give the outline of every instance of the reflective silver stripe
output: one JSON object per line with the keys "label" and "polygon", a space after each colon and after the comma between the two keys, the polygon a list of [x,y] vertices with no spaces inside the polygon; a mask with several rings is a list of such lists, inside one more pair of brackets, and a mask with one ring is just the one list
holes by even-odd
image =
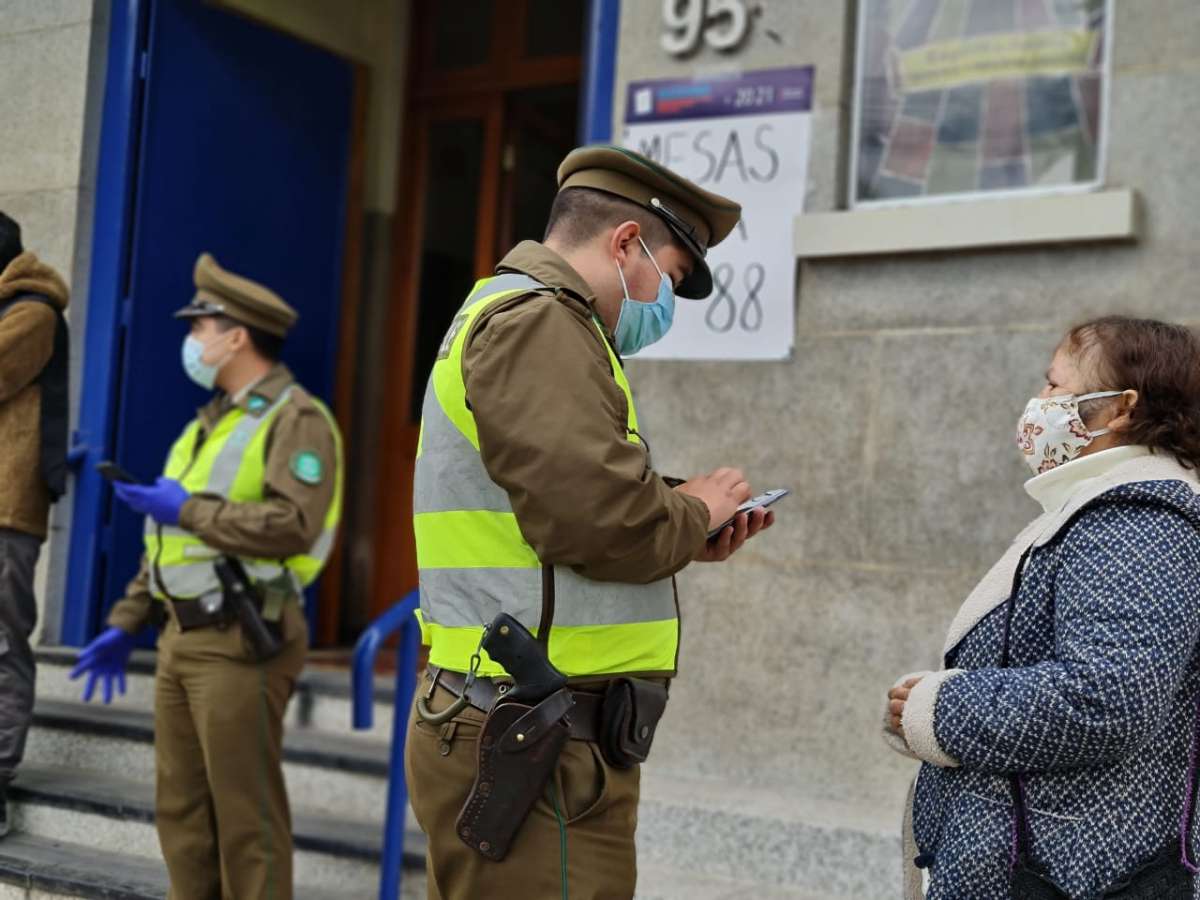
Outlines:
{"label": "reflective silver stripe", "polygon": [[541,569],[456,569],[452,570],[424,570],[420,573],[421,605],[426,620],[449,627],[477,626],[490,623],[500,611],[508,612],[529,628],[536,628],[540,620],[542,589]]}
{"label": "reflective silver stripe", "polygon": [[289,401],[293,389],[289,385],[266,411],[259,415],[244,413],[218,452],[204,489],[205,492],[226,496],[231,492],[245,455],[247,449],[260,429],[270,423],[275,412]]}
{"label": "reflective silver stripe", "polygon": [[[175,537],[184,538],[194,538],[194,535],[177,526],[161,525],[161,534],[164,539]],[[147,517],[144,524],[144,534],[156,538],[160,535],[159,525],[153,518]]]}
{"label": "reflective silver stripe", "polygon": [[626,624],[674,619],[678,615],[673,581],[669,578],[648,584],[601,582],[581,577],[567,567],[554,567],[555,589],[554,625],[584,625]]}
{"label": "reflective silver stripe", "polygon": [[216,598],[223,598],[223,592],[219,590],[215,590],[198,596],[182,598],[176,597],[176,599],[186,600],[190,602],[200,602],[209,597],[214,598],[214,607],[220,608],[220,601]]}
{"label": "reflective silver stripe", "polygon": [[[216,576],[212,562],[216,553],[207,561],[177,566],[159,567],[151,566],[152,585],[156,592],[178,598],[190,598],[222,589]],[[161,583],[158,576],[161,571]]]}
{"label": "reflective silver stripe", "polygon": [[[542,574],[540,569],[481,569],[424,569],[420,574],[422,609],[427,620],[448,627],[468,627],[489,623],[499,611],[508,612],[530,628],[539,625],[542,594]],[[592,581],[577,575],[570,568],[554,567],[555,601],[554,626],[565,626],[629,624],[674,619],[677,614],[674,589],[670,579],[644,585]]]}
{"label": "reflective silver stripe", "polygon": [[506,273],[487,280],[469,295],[463,305],[463,309],[468,308],[481,299],[486,296],[509,291],[525,289],[530,291],[542,289],[549,290],[546,285],[527,275],[516,273]]}
{"label": "reflective silver stripe", "polygon": [[[213,563],[218,554],[211,550],[209,557],[205,560],[178,566],[150,567],[152,588],[156,593],[169,595],[176,598],[191,598],[221,590],[220,582],[216,575]],[[272,581],[286,572],[291,576],[297,593],[302,589],[291,572],[275,563],[250,562],[242,560],[247,573],[254,580],[260,582]],[[157,577],[160,570],[163,582]]]}
{"label": "reflective silver stripe", "polygon": [[414,476],[414,510],[415,514],[460,510],[504,512],[513,511],[507,494],[487,476],[480,455],[449,419],[435,398],[430,387],[427,392],[423,418],[423,451]]}
{"label": "reflective silver stripe", "polygon": [[309,551],[302,555],[310,557],[323,563],[327,561],[332,551],[336,537],[336,528],[326,530],[322,533]]}
{"label": "reflective silver stripe", "polygon": [[253,562],[243,559],[243,566],[249,577],[253,580],[259,582],[268,582],[278,578],[285,574],[290,575],[294,588],[300,589],[293,574],[286,567],[276,563],[262,562]]}

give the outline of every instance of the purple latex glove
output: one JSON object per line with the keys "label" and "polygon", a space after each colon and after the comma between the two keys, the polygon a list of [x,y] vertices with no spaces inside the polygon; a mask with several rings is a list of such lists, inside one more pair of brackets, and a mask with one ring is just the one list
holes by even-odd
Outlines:
{"label": "purple latex glove", "polygon": [[153,485],[140,485],[124,483],[114,483],[114,490],[118,498],[137,513],[151,517],[160,524],[173,526],[179,523],[180,511],[190,496],[187,490],[175,480],[160,476]]}
{"label": "purple latex glove", "polygon": [[88,677],[85,686],[82,699],[88,703],[93,696],[97,682],[101,683],[104,704],[110,703],[114,694],[114,684],[120,696],[126,692],[126,669],[129,657],[134,647],[135,637],[116,626],[110,627],[81,651],[74,667],[70,673],[70,679],[74,681],[86,673]]}

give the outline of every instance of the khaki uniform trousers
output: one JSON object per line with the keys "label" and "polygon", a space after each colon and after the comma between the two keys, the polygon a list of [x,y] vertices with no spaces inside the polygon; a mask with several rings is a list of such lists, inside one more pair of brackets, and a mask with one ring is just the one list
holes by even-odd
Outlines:
{"label": "khaki uniform trousers", "polygon": [[[406,749],[406,776],[413,810],[428,839],[427,868],[428,900],[561,900],[563,896],[560,830],[550,784],[531,811],[502,863],[489,861],[463,843],[456,834],[455,822],[475,780],[478,735],[485,715],[471,706],[449,723],[434,727],[421,720],[414,708],[410,715]],[[632,900],[636,881],[635,839],[640,772],[637,767],[623,771],[606,764],[594,743],[568,740],[554,777],[559,809],[566,824],[566,872],[570,900]],[[429,705],[435,712],[449,707],[455,696],[439,686]],[[424,696],[429,686],[428,674],[418,685],[418,697]]]}
{"label": "khaki uniform trousers", "polygon": [[181,632],[175,620],[167,623],[158,642],[155,713],[156,789],[156,825],[170,880],[169,900],[291,900],[293,895],[291,819],[282,769],[283,718],[295,683],[307,657],[307,624],[298,603],[288,602],[283,615],[285,646],[280,655],[265,663],[253,661],[238,624]]}

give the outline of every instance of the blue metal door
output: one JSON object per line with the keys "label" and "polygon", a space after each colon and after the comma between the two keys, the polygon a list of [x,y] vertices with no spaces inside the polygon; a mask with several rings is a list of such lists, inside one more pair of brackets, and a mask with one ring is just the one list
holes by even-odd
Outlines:
{"label": "blue metal door", "polygon": [[193,296],[192,267],[199,252],[210,251],[224,267],[269,285],[300,311],[300,322],[289,339],[284,360],[309,389],[326,399],[332,394],[338,332],[354,77],[350,63],[317,48],[195,0],[120,0],[114,3],[105,100],[77,451],[77,476],[63,642],[77,645],[92,637],[138,567],[142,522],[118,504],[94,471],[94,463],[109,457],[146,479],[160,472],[169,446],[206,397],[181,373],[180,348],[185,330],[170,314]]}

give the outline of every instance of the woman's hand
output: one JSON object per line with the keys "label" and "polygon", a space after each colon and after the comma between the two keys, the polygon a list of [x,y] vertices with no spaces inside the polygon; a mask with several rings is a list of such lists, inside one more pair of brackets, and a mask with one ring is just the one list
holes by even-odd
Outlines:
{"label": "woman's hand", "polygon": [[905,738],[902,723],[904,709],[912,688],[921,681],[921,677],[914,677],[891,689],[888,694],[889,704],[888,708],[890,716],[889,727],[892,732],[903,739]]}

